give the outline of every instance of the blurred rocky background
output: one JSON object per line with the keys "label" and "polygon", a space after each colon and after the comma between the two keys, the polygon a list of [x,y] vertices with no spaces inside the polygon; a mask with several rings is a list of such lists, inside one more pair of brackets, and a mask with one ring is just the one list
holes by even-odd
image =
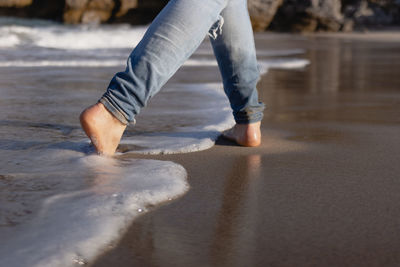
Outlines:
{"label": "blurred rocky background", "polygon": [[[326,31],[346,31],[384,28],[400,25],[400,0],[248,0],[248,6],[254,29],[258,31],[272,30],[277,31],[303,32]],[[70,24],[87,23],[117,23],[148,24],[169,0],[0,0],[0,16],[12,16],[30,18],[38,18],[55,20]]]}

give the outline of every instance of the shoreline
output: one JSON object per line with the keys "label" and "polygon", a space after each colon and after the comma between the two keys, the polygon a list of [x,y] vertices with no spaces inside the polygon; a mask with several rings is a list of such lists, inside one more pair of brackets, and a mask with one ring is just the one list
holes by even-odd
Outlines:
{"label": "shoreline", "polygon": [[[109,29],[98,30],[93,41],[85,29],[76,32],[70,28],[24,28],[25,34],[20,36],[18,29],[10,34],[16,46],[5,50],[5,59],[12,63],[27,56],[34,63],[56,58],[62,62],[59,67],[11,68],[0,68],[3,74],[2,138],[0,142],[4,167],[0,175],[5,203],[1,220],[8,245],[1,252],[23,265],[32,256],[54,265],[49,259],[61,260],[60,255],[79,250],[77,255],[68,256],[61,265],[84,263],[96,266],[277,266],[380,266],[383,261],[389,266],[399,266],[400,260],[396,252],[400,249],[398,224],[400,196],[399,168],[400,94],[400,49],[393,35],[371,34],[370,40],[356,34],[345,37],[264,33],[255,35],[261,70],[269,70],[268,75],[262,75],[258,87],[261,100],[267,104],[262,126],[263,144],[257,148],[242,148],[220,138],[212,149],[184,154],[162,155],[134,155],[128,151],[144,149],[143,140],[150,136],[157,138],[149,143],[177,146],[185,142],[194,144],[207,135],[210,146],[212,137],[202,131],[210,128],[200,126],[215,123],[226,100],[221,87],[217,85],[220,98],[208,91],[205,84],[218,82],[220,78],[216,64],[208,60],[213,57],[211,47],[205,42],[194,57],[195,66],[181,68],[138,119],[138,124],[126,131],[127,143],[121,146],[125,152],[114,159],[84,156],[90,149],[77,119],[81,110],[93,101],[119,67],[106,66],[105,60],[118,58],[122,63],[129,48],[120,49],[113,43],[99,55],[94,46],[102,44],[102,36],[108,36]],[[188,172],[191,189],[185,196],[160,205],[153,200],[165,194],[151,188],[151,183],[170,192],[173,181],[163,176],[171,173],[171,169],[145,159],[173,161],[171,179]],[[100,63],[103,67],[72,68],[64,66],[76,59]],[[88,51],[68,51],[68,39],[72,45],[84,35],[93,42],[82,42]],[[47,207],[48,216],[36,216],[42,208],[41,199],[52,202],[52,196],[63,199]],[[91,232],[97,241],[90,241],[80,250],[81,231]],[[85,252],[95,247],[108,249],[95,260]],[[116,35],[117,42],[138,32],[126,28]],[[119,192],[105,199],[93,192],[104,192],[108,187]],[[108,210],[127,208],[121,214],[125,219],[106,213],[108,202]],[[105,216],[94,220],[89,218],[93,207]],[[83,199],[67,192],[81,192],[93,206],[78,201]],[[144,198],[134,193],[137,189],[150,197],[149,202],[135,202]],[[14,234],[6,229],[14,224],[22,226]],[[132,220],[129,214],[140,212],[140,219]],[[101,239],[109,234],[123,240]],[[23,227],[43,224],[38,230]],[[18,257],[18,249],[25,250],[24,257]],[[213,129],[212,136],[217,136],[219,130]],[[128,233],[120,236],[129,225]],[[77,236],[68,241],[69,234]],[[27,223],[33,218],[38,218],[31,224]],[[229,109],[224,109],[230,119]]]}
{"label": "shoreline", "polygon": [[307,37],[322,37],[333,38],[348,39],[368,41],[374,41],[387,42],[391,41],[396,42],[400,42],[400,31],[389,28],[390,29],[374,30],[359,31],[344,33],[346,32],[335,32],[329,33],[325,32],[309,33],[302,34]]}
{"label": "shoreline", "polygon": [[[400,124],[399,118],[400,84],[396,71],[400,65],[400,49],[392,45],[393,38],[386,36],[388,42],[368,42],[382,37],[374,34],[366,39],[351,35],[360,42],[346,42],[346,37],[330,35],[326,38],[301,38],[297,35],[276,35],[257,39],[257,45],[272,48],[298,47],[306,50],[305,58],[311,60],[311,64],[303,70],[272,70],[260,80],[259,86],[261,99],[268,104],[262,126],[263,142],[259,148],[243,148],[221,139],[209,150],[184,154],[139,157],[174,161],[183,166],[188,172],[191,189],[181,198],[155,209],[135,220],[121,241],[98,258],[91,266],[227,266],[382,266],[398,266],[400,262],[398,237],[400,233],[395,223],[398,219],[400,183],[397,176],[400,171],[397,163],[400,158],[398,147]],[[387,49],[390,49],[391,61],[387,64]]]}

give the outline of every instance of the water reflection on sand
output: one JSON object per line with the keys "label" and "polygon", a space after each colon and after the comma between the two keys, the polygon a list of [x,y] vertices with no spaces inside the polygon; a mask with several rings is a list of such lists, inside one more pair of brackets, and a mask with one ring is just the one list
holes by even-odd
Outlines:
{"label": "water reflection on sand", "polygon": [[220,140],[217,146],[208,151],[182,156],[163,157],[182,164],[187,169],[192,190],[177,202],[162,208],[135,221],[128,233],[115,248],[98,259],[94,266],[107,266],[118,263],[152,266],[381,266],[398,266],[400,262],[399,248],[400,174],[400,108],[400,43],[391,39],[386,42],[375,38],[343,38],[263,34],[256,37],[258,48],[306,49],[305,57],[312,62],[306,69],[289,71],[274,70],[262,78],[259,85],[261,98],[267,105],[263,126],[263,146],[255,149],[239,148],[224,140]]}

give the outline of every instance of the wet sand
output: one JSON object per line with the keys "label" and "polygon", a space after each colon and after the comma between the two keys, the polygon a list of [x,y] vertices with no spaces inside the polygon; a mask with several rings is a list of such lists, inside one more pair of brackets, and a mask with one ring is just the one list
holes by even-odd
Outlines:
{"label": "wet sand", "polygon": [[[311,60],[311,65],[302,70],[272,70],[260,80],[259,87],[261,98],[268,105],[262,125],[263,143],[260,148],[243,148],[221,139],[213,149],[195,153],[147,157],[177,162],[187,170],[191,189],[185,196],[146,214],[134,221],[125,237],[97,259],[94,266],[400,266],[400,261],[400,88],[400,41],[398,36],[383,41],[381,35],[360,38],[356,35],[347,35],[346,38],[328,36],[258,35],[257,47],[280,48],[302,48],[308,50],[302,57]],[[190,77],[181,71],[174,79],[184,80]]]}

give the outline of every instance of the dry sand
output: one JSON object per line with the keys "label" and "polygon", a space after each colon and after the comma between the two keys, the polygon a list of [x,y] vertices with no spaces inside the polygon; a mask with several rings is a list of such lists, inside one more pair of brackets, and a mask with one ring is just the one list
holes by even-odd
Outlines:
{"label": "dry sand", "polygon": [[[303,70],[272,70],[260,80],[259,87],[261,98],[268,105],[262,127],[263,143],[260,148],[241,148],[225,140],[219,140],[213,149],[196,153],[147,157],[174,161],[184,166],[188,172],[191,189],[184,197],[144,215],[134,222],[122,240],[101,256],[92,266],[331,266],[400,266],[400,33],[395,33],[396,37],[390,36],[383,41],[383,34],[357,35],[309,36],[265,34],[257,35],[257,47],[274,49],[301,48],[308,50],[302,57],[310,59],[311,65]],[[188,76],[177,73],[183,79]]]}

